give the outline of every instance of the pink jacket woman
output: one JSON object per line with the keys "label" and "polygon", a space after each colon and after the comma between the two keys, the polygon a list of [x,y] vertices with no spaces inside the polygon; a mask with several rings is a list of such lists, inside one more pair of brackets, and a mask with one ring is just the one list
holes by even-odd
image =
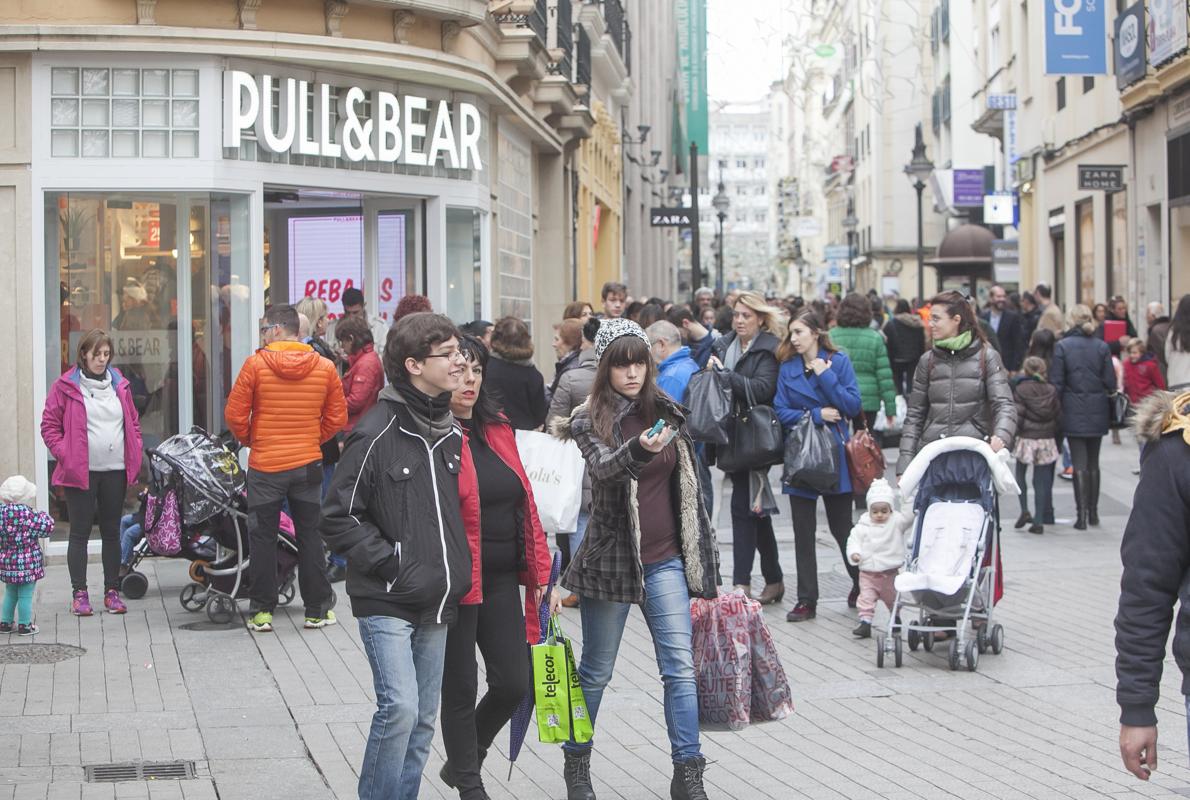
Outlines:
{"label": "pink jacket woman", "polygon": [[[86,409],[80,386],[80,368],[76,365],[57,379],[50,389],[41,421],[41,436],[57,463],[51,481],[54,486],[89,489],[89,471]],[[107,367],[111,374],[113,387],[119,397],[123,411],[124,433],[124,463],[128,485],[135,482],[141,466],[143,445],[138,416],[134,408],[129,381],[115,367]]]}

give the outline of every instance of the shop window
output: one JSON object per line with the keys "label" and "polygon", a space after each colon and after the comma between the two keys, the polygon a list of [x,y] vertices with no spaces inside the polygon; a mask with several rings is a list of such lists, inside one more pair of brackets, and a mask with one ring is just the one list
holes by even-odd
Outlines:
{"label": "shop window", "polygon": [[51,155],[55,157],[116,158],[198,158],[199,103],[198,72],[192,69],[78,68],[59,67],[51,69]]}
{"label": "shop window", "polygon": [[446,213],[446,248],[447,316],[459,324],[482,318],[482,214],[476,210],[461,208],[447,208]]}

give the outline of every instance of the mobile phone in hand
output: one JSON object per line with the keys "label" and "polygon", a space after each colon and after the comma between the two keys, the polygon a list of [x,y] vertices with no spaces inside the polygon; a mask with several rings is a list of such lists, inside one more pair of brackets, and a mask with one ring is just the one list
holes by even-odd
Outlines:
{"label": "mobile phone in hand", "polygon": [[664,428],[666,423],[665,423],[664,419],[658,419],[647,434],[647,438],[652,438],[658,435]]}

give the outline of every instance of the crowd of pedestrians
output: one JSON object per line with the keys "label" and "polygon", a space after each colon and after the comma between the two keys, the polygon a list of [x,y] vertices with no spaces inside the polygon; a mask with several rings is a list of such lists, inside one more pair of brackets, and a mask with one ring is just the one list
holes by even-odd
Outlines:
{"label": "crowd of pedestrians", "polygon": [[[1146,309],[1146,338],[1139,338],[1123,300],[1061,312],[1044,284],[1019,295],[995,285],[983,310],[960,292],[943,292],[925,303],[857,294],[811,301],[699,289],[688,304],[632,297],[624,284],[608,283],[594,304],[570,303],[553,329],[554,374],[543,376],[527,324],[513,317],[454,324],[418,295],[401,299],[391,325],[369,315],[359,291],[344,294],[345,315],[330,329],[327,305],[316,298],[268,308],[259,325],[261,347],[240,367],[224,415],[231,434],[250,450],[247,477],[250,542],[248,628],[269,633],[278,592],[275,545],[283,509],[293,518],[306,629],[335,625],[331,581],[344,580],[374,678],[377,702],[358,783],[361,798],[416,798],[440,707],[447,760],[439,777],[467,800],[486,797],[480,769],[494,738],[530,689],[532,675],[526,651],[509,643],[538,641],[537,605],[579,607],[584,632],[579,677],[593,721],[611,679],[629,608],[640,604],[653,635],[673,766],[672,798],[705,798],[688,599],[715,596],[721,581],[717,538],[732,537],[734,588],[751,596],[757,552],[763,581],[759,603],[782,603],[786,586],[771,517],[781,512],[770,485],[771,456],[691,439],[685,425],[691,378],[704,369],[724,372],[733,419],[767,407],[786,431],[806,421],[827,432],[837,451],[838,475],[829,490],[784,486],[794,530],[797,584],[787,621],[812,621],[819,601],[816,537],[819,498],[851,583],[847,604],[859,613],[855,636],[868,637],[877,601],[888,602],[912,513],[897,508],[895,489],[882,479],[857,483],[848,466],[847,444],[861,428],[899,448],[898,477],[924,445],[945,437],[971,435],[1013,455],[1022,496],[1016,527],[1039,533],[1054,522],[1053,481],[1068,456],[1075,497],[1075,530],[1099,524],[1100,444],[1129,402],[1135,407],[1167,387],[1190,386],[1190,297],[1182,297],[1172,318],[1156,303]],[[85,565],[92,520],[100,524],[105,610],[124,614],[119,588],[122,526],[126,490],[140,478],[142,443],[129,383],[112,363],[112,339],[100,330],[81,337],[76,363],[51,387],[41,433],[56,463],[52,483],[64,491],[71,519],[68,556],[75,615],[91,615]],[[545,431],[576,443],[586,466],[576,531],[544,531],[515,431]],[[591,741],[564,745],[563,772],[569,800],[592,800]],[[729,531],[712,528],[715,464],[730,483]],[[552,533],[564,556],[563,593],[547,594]],[[0,626],[33,626],[16,592]],[[479,699],[477,652],[484,660],[487,689]],[[1033,510],[1024,484],[1032,467]]]}

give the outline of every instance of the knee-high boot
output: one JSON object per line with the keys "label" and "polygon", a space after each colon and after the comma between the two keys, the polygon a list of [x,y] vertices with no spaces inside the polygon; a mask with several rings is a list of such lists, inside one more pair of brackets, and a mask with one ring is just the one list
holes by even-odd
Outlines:
{"label": "knee-high boot", "polygon": [[1088,524],[1092,526],[1098,526],[1100,523],[1098,512],[1098,504],[1100,489],[1100,470],[1094,469],[1088,471],[1088,487],[1086,493],[1087,517]]}
{"label": "knee-high boot", "polygon": [[1088,506],[1089,472],[1085,470],[1075,470],[1073,474],[1073,486],[1076,504],[1076,520],[1073,526],[1075,530],[1087,530]]}

